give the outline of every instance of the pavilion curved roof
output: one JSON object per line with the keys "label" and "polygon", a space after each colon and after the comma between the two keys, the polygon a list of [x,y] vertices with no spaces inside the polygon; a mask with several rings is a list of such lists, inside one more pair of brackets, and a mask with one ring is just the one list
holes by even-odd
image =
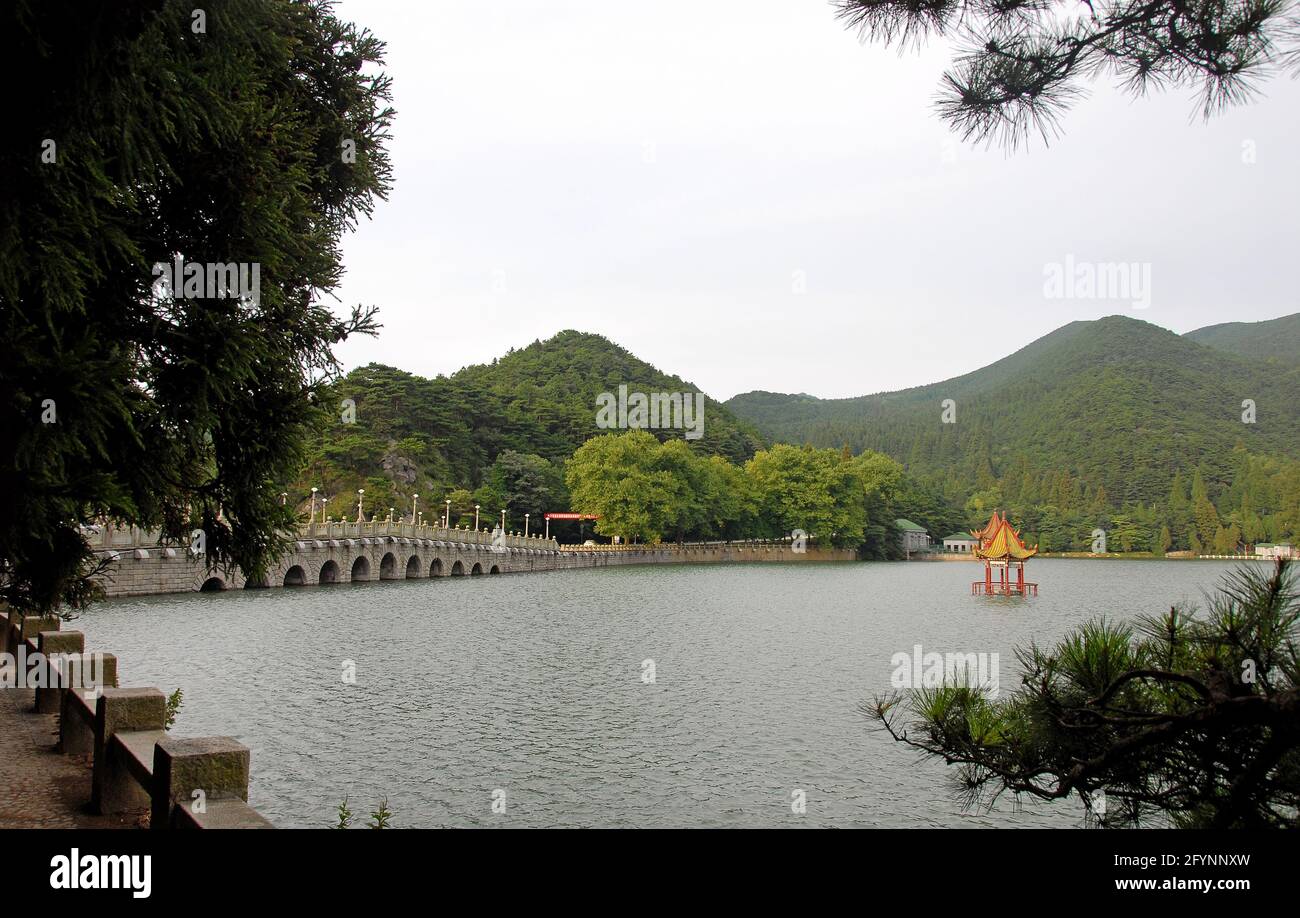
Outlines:
{"label": "pavilion curved roof", "polygon": [[999,517],[996,511],[989,526],[978,532],[980,543],[975,549],[976,557],[988,560],[1024,560],[1035,555],[1038,549],[1035,545],[1032,549],[1025,546],[1019,534],[1003,516]]}

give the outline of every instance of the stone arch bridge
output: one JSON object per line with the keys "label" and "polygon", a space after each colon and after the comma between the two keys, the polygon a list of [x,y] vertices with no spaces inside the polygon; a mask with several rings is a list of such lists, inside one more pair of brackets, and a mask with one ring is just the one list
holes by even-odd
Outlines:
{"label": "stone arch bridge", "polygon": [[515,533],[495,537],[488,531],[382,521],[313,523],[301,527],[289,550],[261,583],[249,583],[240,570],[209,567],[201,556],[191,555],[186,546],[163,543],[159,532],[100,525],[86,533],[93,549],[110,562],[101,582],[107,596],[130,596],[254,587],[281,587],[442,577],[471,576],[631,564],[766,561],[845,561],[856,557],[852,550],[809,547],[797,551],[788,540],[641,545],[562,546],[552,539]]}
{"label": "stone arch bridge", "polygon": [[509,533],[494,540],[490,532],[383,521],[315,523],[302,526],[290,548],[262,583],[249,583],[239,570],[208,567],[200,556],[191,555],[186,546],[164,544],[158,532],[102,526],[89,534],[92,548],[111,562],[103,583],[107,595],[134,595],[265,586],[273,587],[453,576],[470,576],[553,569],[561,552],[556,541]]}

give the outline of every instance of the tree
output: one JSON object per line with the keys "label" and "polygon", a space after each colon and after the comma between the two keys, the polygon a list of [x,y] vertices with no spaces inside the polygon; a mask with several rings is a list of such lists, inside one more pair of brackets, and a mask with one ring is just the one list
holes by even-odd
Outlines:
{"label": "tree", "polygon": [[[869,450],[852,459],[851,464],[863,488],[863,504],[865,515],[861,553],[862,558],[876,560],[901,557],[902,545],[893,521],[900,517],[907,517],[907,513],[895,509],[905,489],[903,467],[885,454]],[[931,532],[937,536],[941,533]]]}
{"label": "tree", "polygon": [[[8,432],[0,451],[0,594],[15,608],[40,611],[85,605],[93,596],[93,557],[77,523],[95,517],[161,529],[176,540],[202,529],[209,564],[238,566],[254,581],[278,558],[293,511],[278,504],[281,487],[300,466],[311,427],[324,411],[322,382],[338,373],[331,347],[353,333],[374,330],[373,311],[357,308],[340,320],[321,301],[341,278],[339,238],[388,191],[389,79],[377,71],[384,46],[366,31],[336,18],[325,0],[232,0],[198,11],[175,0],[122,5],[106,16],[71,0],[19,0],[0,8],[10,85],[23,84],[6,105],[6,141],[0,153],[0,320],[7,351],[0,365],[0,425]],[[164,267],[188,265],[168,284]]]}
{"label": "tree", "polygon": [[[1228,575],[1203,614],[1192,608],[1174,606],[1167,614],[1142,618],[1134,625],[1091,622],[1070,633],[1049,652],[1032,645],[1017,653],[1024,671],[1023,687],[1007,699],[992,699],[978,686],[952,684],[917,690],[906,700],[897,694],[877,698],[865,711],[895,739],[957,766],[966,801],[988,803],[1007,791],[1053,801],[1077,794],[1100,823],[1113,826],[1138,825],[1156,817],[1184,827],[1300,827],[1300,624],[1300,599],[1295,568],[1283,560],[1270,571],[1247,566]],[[1104,793],[1105,808],[1094,805]]]}
{"label": "tree", "polygon": [[568,495],[564,486],[562,472],[541,456],[505,449],[496,459],[488,473],[488,483],[493,492],[501,495],[510,517],[522,521],[525,513],[530,514],[533,519],[540,521],[544,513],[553,510],[564,510],[568,502]]}
{"label": "tree", "polygon": [[1012,149],[1034,131],[1046,140],[1058,132],[1060,115],[1082,91],[1082,83],[1110,73],[1133,95],[1167,86],[1199,88],[1205,117],[1252,96],[1255,82],[1281,66],[1294,71],[1300,63],[1300,23],[1294,5],[1284,0],[1103,0],[1085,0],[1085,4],[1052,0],[838,0],[839,16],[866,38],[890,45],[923,44],[930,36],[960,40],[954,65],[944,76],[939,112],[964,139],[999,140]]}
{"label": "tree", "polygon": [[1126,552],[1133,551],[1143,540],[1143,531],[1128,515],[1115,515],[1111,521],[1111,530],[1109,546],[1113,551],[1117,547],[1119,551]]}
{"label": "tree", "polygon": [[1219,516],[1216,509],[1210,500],[1201,474],[1198,468],[1194,476],[1192,488],[1192,511],[1195,522],[1198,545],[1213,545],[1216,531],[1220,528]]}
{"label": "tree", "polygon": [[682,496],[682,482],[670,472],[658,468],[660,445],[656,438],[645,430],[632,430],[621,434],[608,434],[592,438],[582,445],[566,463],[565,479],[571,493],[572,505],[578,512],[599,515],[595,530],[603,535],[655,543],[674,529]]}
{"label": "tree", "polygon": [[[457,488],[450,491],[446,499],[450,499],[451,525],[473,527],[475,523],[475,517],[474,506],[476,502],[472,493],[464,488]],[[479,525],[482,526],[482,514],[480,513]],[[499,506],[494,509],[499,510]]]}
{"label": "tree", "polygon": [[758,524],[761,535],[773,537],[798,529],[838,546],[861,545],[866,519],[863,481],[852,461],[845,461],[837,450],[776,444],[769,449],[758,452],[744,467],[753,485],[758,511]]}
{"label": "tree", "polygon": [[703,507],[704,525],[699,535],[704,538],[740,539],[750,536],[755,532],[758,508],[753,483],[742,469],[720,456],[710,456],[704,464],[702,503]]}

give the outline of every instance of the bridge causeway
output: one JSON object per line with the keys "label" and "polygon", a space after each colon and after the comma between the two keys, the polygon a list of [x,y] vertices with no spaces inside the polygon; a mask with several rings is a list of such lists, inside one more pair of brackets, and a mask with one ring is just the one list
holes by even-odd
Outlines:
{"label": "bridge causeway", "polygon": [[101,582],[107,596],[131,596],[255,587],[279,587],[545,571],[626,564],[854,560],[852,550],[812,547],[796,551],[789,540],[756,540],[683,544],[570,546],[539,536],[507,533],[494,536],[490,531],[383,520],[363,522],[320,522],[301,525],[289,549],[261,583],[249,583],[239,569],[211,567],[184,545],[164,543],[160,532],[103,525],[86,534],[93,550],[111,562]]}

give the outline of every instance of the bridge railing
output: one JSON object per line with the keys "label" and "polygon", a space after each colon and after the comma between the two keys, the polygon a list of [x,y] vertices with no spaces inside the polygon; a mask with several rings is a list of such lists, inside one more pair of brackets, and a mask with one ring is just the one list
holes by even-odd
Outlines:
{"label": "bridge railing", "polygon": [[[392,537],[449,541],[465,544],[493,545],[492,532],[486,528],[476,531],[467,527],[443,527],[434,525],[382,519],[366,521],[338,521],[307,523],[299,526],[296,537],[300,539],[331,540]],[[165,544],[161,530],[147,530],[136,526],[116,527],[109,522],[82,528],[92,551],[118,551],[139,548],[154,548]],[[512,532],[502,536],[505,547],[547,550],[556,550],[559,546],[554,539],[546,539],[541,534]]]}
{"label": "bridge railing", "polygon": [[[335,521],[304,524],[298,531],[300,539],[349,539],[393,537],[436,540],[490,546],[494,544],[492,532],[485,528],[477,531],[469,527],[445,527],[427,524],[384,520],[372,521]],[[518,532],[507,533],[502,537],[506,547],[551,550],[559,547],[555,540],[531,533],[526,536]]]}
{"label": "bridge railing", "polygon": [[[722,541],[664,542],[580,545],[559,545],[558,550],[568,552],[607,552],[630,551],[688,551],[725,548],[740,550],[752,550],[790,547],[794,543],[791,538],[783,539],[753,539]],[[806,543],[810,548],[813,542],[809,538]]]}
{"label": "bridge railing", "polygon": [[[321,521],[299,525],[296,538],[312,540],[332,540],[393,537],[436,540],[490,546],[494,543],[492,533],[487,527],[477,531],[468,527],[443,527],[432,524],[381,519],[365,521]],[[664,550],[694,550],[723,547],[743,550],[748,547],[776,547],[792,545],[792,538],[747,540],[607,544],[585,545],[563,545],[540,534],[511,532],[503,536],[506,547],[577,552],[593,552]],[[82,529],[92,549],[102,551],[157,547],[164,544],[160,530],[147,530],[136,526],[116,527],[108,522]],[[815,540],[809,538],[806,543],[811,546]]]}

